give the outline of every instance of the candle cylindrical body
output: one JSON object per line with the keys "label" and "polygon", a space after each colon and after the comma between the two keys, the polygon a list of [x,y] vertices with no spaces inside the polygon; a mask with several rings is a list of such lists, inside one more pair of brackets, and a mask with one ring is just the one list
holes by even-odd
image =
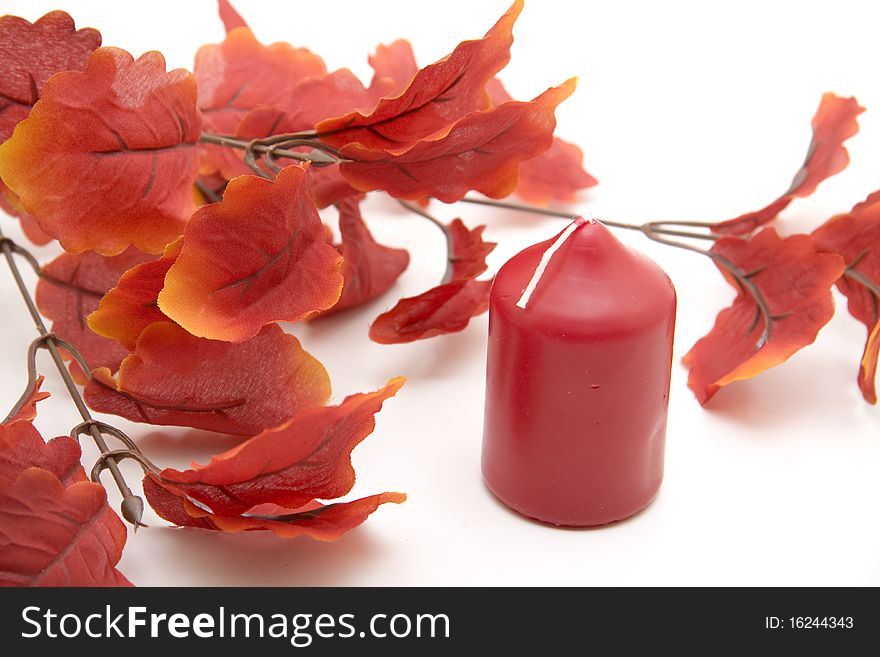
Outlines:
{"label": "candle cylindrical body", "polygon": [[580,222],[550,258],[524,308],[517,305],[553,240],[532,246],[512,258],[500,269],[491,290],[485,414],[482,465],[487,486],[507,505],[526,516],[557,525],[576,526],[601,525],[626,518],[647,506],[656,494],[663,477],[666,424],[676,302],[675,291],[667,275],[650,259],[624,246],[599,221]]}

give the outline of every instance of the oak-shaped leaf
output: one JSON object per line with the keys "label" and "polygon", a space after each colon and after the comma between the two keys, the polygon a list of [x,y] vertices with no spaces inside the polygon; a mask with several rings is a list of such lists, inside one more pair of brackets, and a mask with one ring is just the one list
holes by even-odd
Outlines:
{"label": "oak-shaped leaf", "polygon": [[323,405],[331,395],[329,377],[320,362],[303,350],[298,340],[273,324],[266,326],[255,337],[240,343],[231,343],[195,337],[172,322],[157,322],[144,329],[138,339],[135,351],[124,359],[115,380],[106,368],[93,370],[93,377],[85,389],[85,399],[94,410],[119,415],[133,421],[161,425],[185,426],[238,435],[251,435],[282,423],[303,409]]}
{"label": "oak-shaped leaf", "polygon": [[[120,277],[132,267],[155,259],[133,247],[118,255],[107,257],[91,252],[76,254],[62,254],[44,266],[36,290],[36,303],[41,313],[52,322],[51,331],[77,348],[92,368],[105,367],[115,372],[129,350],[117,341],[99,335],[89,328],[86,317],[98,308],[99,302],[106,292],[116,285]],[[85,382],[85,375],[77,363],[71,362],[71,372],[80,384]]]}
{"label": "oak-shaped leaf", "polygon": [[179,235],[194,206],[191,192],[197,169],[196,144],[200,135],[200,119],[196,104],[196,87],[192,75],[180,69],[166,72],[164,58],[158,52],[148,52],[136,60],[128,52],[115,48],[100,48],[92,53],[85,71],[64,71],[49,79],[28,118],[18,124],[11,138],[0,146],[0,176],[46,233],[58,239],[65,250],[76,253],[92,249],[103,255],[117,255],[131,245],[150,253],[161,253],[166,244]]}
{"label": "oak-shaped leaf", "polygon": [[813,136],[804,163],[795,176],[788,190],[772,203],[758,211],[747,213],[736,218],[712,224],[713,232],[728,234],[748,234],[774,219],[797,197],[806,197],[812,194],[821,182],[845,169],[849,162],[849,155],[843,143],[858,132],[857,116],[864,111],[855,98],[843,98],[827,92],[822,98],[818,109],[812,121]]}
{"label": "oak-shaped leaf", "polygon": [[218,13],[221,20],[227,33],[239,27],[248,27],[246,22],[229,0],[218,0]]}
{"label": "oak-shaped leaf", "polygon": [[338,204],[341,242],[338,248],[344,260],[342,270],[344,283],[341,295],[338,301],[328,312],[333,312],[362,304],[383,294],[393,285],[409,264],[409,255],[406,250],[382,245],[375,241],[361,215],[359,202],[353,199],[345,199]]}
{"label": "oak-shaped leaf", "polygon": [[[168,246],[161,258],[137,264],[126,271],[118,280],[114,287],[106,292],[100,300],[96,310],[87,316],[88,328],[94,333],[117,342],[129,351],[134,351],[137,341],[144,329],[156,322],[168,321],[168,317],[158,308],[158,296],[164,284],[166,274],[178,257],[182,243],[182,237]],[[102,363],[96,363],[95,367],[106,366]],[[112,372],[118,368],[118,362],[116,367],[111,367]]]}
{"label": "oak-shaped leaf", "polygon": [[[783,362],[799,350],[813,342],[818,332],[832,317],[834,309],[830,288],[843,272],[844,262],[840,255],[817,252],[809,235],[795,235],[781,239],[773,228],[766,228],[751,238],[725,237],[715,242],[710,252],[727,280],[737,288],[737,295],[732,305],[720,312],[711,331],[697,342],[682,360],[690,370],[688,384],[701,404],[705,404],[720,388],[735,381],[749,379]],[[741,275],[734,277],[732,267]]]}
{"label": "oak-shaped leaf", "polygon": [[[597,180],[583,168],[583,153],[579,147],[555,136],[549,150],[520,163],[519,179],[515,193],[525,201],[534,205],[545,205],[552,201],[573,202],[578,191],[598,184]],[[494,78],[487,87],[494,106],[513,100],[498,78]]]}
{"label": "oak-shaped leaf", "polygon": [[14,480],[0,477],[0,543],[4,548],[0,553],[0,586],[131,586],[130,582],[116,569],[126,538],[126,530],[122,522],[107,504],[105,491],[100,484],[82,480],[65,487],[53,473],[38,467],[29,467]]}
{"label": "oak-shaped leaf", "polygon": [[375,108],[368,113],[356,111],[322,121],[315,127],[321,140],[335,147],[358,143],[362,148],[377,150],[399,148],[437,132],[462,117],[475,111],[488,109],[491,104],[485,86],[509,61],[513,25],[522,9],[522,0],[516,0],[512,6],[487,33],[483,39],[462,42],[446,57],[418,71],[406,89],[401,93],[380,99]]}
{"label": "oak-shaped leaf", "polygon": [[206,465],[197,465],[183,471],[168,468],[153,476],[162,486],[194,500],[213,513],[226,516],[238,515],[259,504],[272,503],[291,508],[298,508],[316,499],[333,499],[347,494],[354,484],[355,474],[350,459],[351,451],[375,429],[375,413],[380,411],[384,402],[395,394],[405,381],[398,377],[376,392],[352,395],[336,406],[325,406],[303,410],[288,421],[260,433],[228,451],[216,456]]}
{"label": "oak-shaped leaf", "polygon": [[406,39],[399,39],[389,44],[381,44],[376,48],[376,52],[369,57],[369,64],[373,68],[374,74],[370,84],[370,92],[377,100],[382,97],[396,95],[406,89],[415,76],[418,70],[411,44]]}
{"label": "oak-shaped leaf", "polygon": [[297,538],[303,536],[326,542],[338,540],[347,532],[361,524],[383,503],[402,503],[406,498],[404,493],[388,492],[370,496],[352,501],[325,505],[314,501],[295,509],[284,508],[273,504],[258,505],[245,514],[234,516],[223,516],[211,513],[189,501],[186,497],[176,494],[162,486],[149,475],[143,480],[143,489],[147,500],[160,517],[178,526],[230,532],[251,531],[270,531],[282,538]]}
{"label": "oak-shaped leaf", "polygon": [[186,229],[179,255],[168,271],[158,302],[162,312],[194,335],[218,340],[241,341],[255,336],[264,325],[277,321],[295,321],[332,307],[339,299],[343,281],[339,271],[342,259],[338,252],[326,242],[323,226],[306,184],[306,167],[291,165],[281,170],[274,181],[252,176],[234,178],[226,188],[222,202],[203,206],[196,211]]}
{"label": "oak-shaped leaf", "polygon": [[880,347],[880,275],[880,192],[875,192],[865,201],[854,207],[849,213],[833,217],[811,234],[818,251],[836,253],[843,257],[847,267],[843,275],[836,284],[839,291],[847,297],[849,313],[867,327],[867,338],[858,373],[858,384],[865,400],[872,404],[877,403],[877,396],[875,380]]}
{"label": "oak-shaped leaf", "polygon": [[43,379],[41,375],[37,380],[31,394],[15,415],[0,424],[0,479],[15,481],[20,473],[30,467],[39,467],[52,473],[65,485],[86,479],[85,473],[80,463],[81,451],[77,442],[68,436],[64,436],[45,442],[33,424],[37,411],[36,406],[38,402],[48,397],[49,393],[40,390]]}
{"label": "oak-shaped leaf", "polygon": [[31,109],[40,97],[44,85],[50,76],[61,71],[74,70],[80,71],[85,68],[90,53],[101,45],[101,36],[98,31],[90,28],[76,30],[73,19],[64,11],[51,11],[32,24],[23,18],[10,15],[0,17],[0,143],[9,138],[17,124],[28,116]]}
{"label": "oak-shaped leaf", "polygon": [[379,316],[371,325],[369,335],[373,341],[384,344],[405,343],[460,331],[466,328],[471,318],[487,311],[491,280],[475,280],[487,269],[486,257],[495,247],[494,243],[484,241],[482,237],[484,225],[470,230],[457,218],[446,229],[452,247],[447,276],[447,281],[417,296],[401,299],[393,308]]}
{"label": "oak-shaped leaf", "polygon": [[[305,48],[296,48],[286,43],[260,44],[248,27],[238,27],[230,31],[222,43],[202,46],[196,54],[194,74],[198,84],[198,104],[202,112],[205,132],[229,135],[235,134],[243,117],[258,107],[282,104],[291,97],[292,89],[307,78],[323,78],[327,73],[326,66],[321,58]],[[232,149],[204,143],[201,148],[201,173],[210,173],[219,171],[227,180],[242,173],[241,154]]]}
{"label": "oak-shaped leaf", "polygon": [[417,200],[432,196],[446,202],[458,201],[471,189],[494,198],[505,197],[514,192],[517,186],[520,163],[544,152],[551,146],[556,123],[554,112],[558,105],[573,93],[577,80],[572,79],[559,86],[548,90],[530,102],[512,101],[491,109],[472,113],[426,138],[399,148],[372,148],[359,143],[348,144],[340,149],[339,154],[347,160],[339,165],[342,175],[356,188],[363,191],[382,190],[397,198]]}
{"label": "oak-shaped leaf", "polygon": [[52,237],[46,234],[40,227],[36,220],[28,213],[23,208],[15,195],[0,181],[0,210],[12,217],[18,218],[22,231],[29,241],[40,246],[47,244],[52,241]]}

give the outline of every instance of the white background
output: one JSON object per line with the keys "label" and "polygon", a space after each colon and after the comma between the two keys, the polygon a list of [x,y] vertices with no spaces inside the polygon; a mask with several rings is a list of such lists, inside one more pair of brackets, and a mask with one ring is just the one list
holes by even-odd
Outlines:
{"label": "white background", "polygon": [[[618,236],[661,262],[678,288],[679,310],[669,423],[666,480],[654,505],[626,523],[594,530],[560,530],[522,519],[494,500],[482,483],[479,466],[487,317],[477,318],[464,333],[406,346],[379,346],[367,339],[369,321],[401,296],[420,292],[438,281],[444,268],[442,239],[432,226],[378,198],[364,212],[378,240],[410,249],[414,262],[392,292],[370,306],[293,330],[331,372],[335,402],[352,392],[375,389],[395,374],[407,375],[409,382],[382,412],[375,433],[355,451],[356,497],[386,490],[406,491],[410,501],[383,507],[362,526],[333,545],[254,534],[231,535],[169,528],[148,512],[149,529],[131,535],[120,568],[135,584],[148,585],[880,585],[880,411],[862,401],[855,382],[865,329],[848,315],[838,295],[838,313],[812,346],[755,380],[732,385],[702,409],[687,388],[680,356],[711,327],[716,314],[734,294],[706,258],[646,242],[638,233]],[[618,221],[725,219],[763,206],[784,190],[803,159],[810,137],[810,120],[824,91],[856,96],[866,108],[860,134],[848,143],[853,164],[807,199],[795,201],[777,225],[783,233],[809,230],[880,188],[880,83],[875,14],[869,2],[556,2],[530,0],[517,24],[511,64],[502,77],[515,97],[527,99],[575,74],[582,79],[577,93],[559,109],[559,134],[584,148],[587,169],[601,181],[575,206]],[[444,55],[461,40],[480,37],[507,8],[506,0],[424,2],[239,2],[238,8],[263,42],[284,40],[316,50],[332,68],[347,66],[368,81],[367,55],[378,43],[404,36],[412,41],[422,66]],[[100,28],[105,42],[137,53],[158,48],[172,67],[190,67],[198,45],[224,38],[213,0],[136,3],[29,1],[3,2],[1,10],[34,20],[51,8],[65,8],[80,25]],[[519,249],[555,234],[566,222],[465,206],[434,208],[438,215],[487,225],[486,237],[500,243],[490,260],[493,271]],[[4,347],[0,356],[0,397],[10,406],[23,386],[25,347],[35,334],[9,277],[0,270],[0,305]],[[227,439],[204,433],[181,441],[184,432],[119,422],[157,463],[181,467],[232,445]],[[42,405],[38,426],[46,436],[66,433],[78,418],[47,358],[41,366],[54,397]],[[4,232],[20,237],[12,222],[3,220]],[[49,247],[36,251],[43,261],[57,252]],[[125,467],[135,482],[138,469]]]}

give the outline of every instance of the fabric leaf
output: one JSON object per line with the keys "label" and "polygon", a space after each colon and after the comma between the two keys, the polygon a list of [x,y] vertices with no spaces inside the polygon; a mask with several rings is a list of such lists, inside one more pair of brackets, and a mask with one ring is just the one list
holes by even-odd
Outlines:
{"label": "fabric leaf", "polygon": [[337,302],[342,289],[341,256],[326,241],[322,223],[306,186],[306,168],[293,164],[283,169],[274,181],[244,175],[230,182],[221,202],[204,206],[196,211],[186,229],[180,254],[167,273],[164,287],[158,297],[159,308],[168,316],[196,336],[229,341],[243,341],[256,335],[263,325],[278,321],[294,322],[308,315],[330,308]]}
{"label": "fabric leaf", "polygon": [[0,176],[46,233],[58,239],[65,250],[75,253],[92,250],[106,256],[119,254],[131,245],[149,253],[159,253],[180,233],[194,206],[191,191],[197,168],[196,144],[200,135],[200,119],[195,103],[196,93],[194,77],[182,69],[165,73],[165,59],[157,52],[148,52],[135,61],[129,53],[116,48],[100,48],[92,53],[85,71],[60,72],[47,81],[40,98],[27,119],[18,124],[12,137],[0,146]]}
{"label": "fabric leaf", "polygon": [[519,163],[545,151],[551,146],[556,123],[554,109],[575,90],[576,80],[572,79],[558,87],[552,88],[530,102],[509,102],[495,108],[470,114],[430,137],[398,149],[371,148],[359,143],[349,144],[340,149],[340,155],[350,161],[339,164],[342,175],[356,188],[363,191],[382,190],[397,198],[416,200],[432,196],[449,203],[459,200],[469,191],[474,190],[494,198],[506,197],[517,188]]}
{"label": "fabric leaf", "polygon": [[711,252],[726,259],[748,274],[748,278],[765,299],[771,318],[769,336],[762,342],[762,334],[767,327],[754,298],[726,272],[725,277],[737,287],[738,294],[732,305],[720,312],[711,331],[697,342],[685,356],[683,362],[690,369],[688,385],[703,405],[722,387],[736,381],[750,378],[783,362],[803,347],[813,343],[819,330],[832,318],[834,309],[830,288],[843,272],[844,262],[838,254],[818,253],[808,235],[795,235],[781,239],[773,228],[767,228],[750,239],[730,237],[720,239],[714,243]]}
{"label": "fabric leaf", "polygon": [[218,0],[218,12],[225,29],[227,33],[239,27],[248,27],[246,22],[237,11],[229,0]]}
{"label": "fabric leaf", "polygon": [[238,344],[197,338],[171,322],[158,322],[146,328],[139,337],[135,351],[124,360],[115,379],[106,368],[94,370],[92,379],[85,388],[85,399],[94,410],[119,415],[133,421],[162,425],[185,426],[238,435],[251,435],[282,423],[303,409],[323,405],[331,395],[329,377],[320,362],[303,350],[297,338],[283,332],[277,325],[267,325],[254,337]]}
{"label": "fabric leaf", "polygon": [[773,220],[796,198],[810,196],[821,182],[845,169],[849,162],[849,155],[843,143],[858,132],[859,127],[856,118],[865,109],[859,106],[855,98],[843,98],[830,93],[825,93],[812,123],[813,135],[804,163],[795,176],[788,190],[776,200],[761,210],[744,214],[736,218],[714,224],[712,228],[713,232],[728,234],[746,234]]}
{"label": "fabric leaf", "polygon": [[[857,383],[865,400],[872,404],[877,403],[876,376],[880,336],[880,296],[876,293],[880,279],[880,192],[876,192],[856,206],[848,213],[834,217],[814,231],[812,238],[817,250],[841,255],[848,267],[837,283],[838,290],[847,297],[849,313],[866,326],[867,339],[861,360]],[[873,289],[861,282],[866,281]]]}

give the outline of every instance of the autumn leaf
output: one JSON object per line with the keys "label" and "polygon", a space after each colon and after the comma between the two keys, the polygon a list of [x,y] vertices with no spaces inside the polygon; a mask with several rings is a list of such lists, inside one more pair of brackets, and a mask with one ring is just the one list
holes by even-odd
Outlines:
{"label": "autumn leaf", "polygon": [[129,351],[134,351],[138,339],[143,330],[155,322],[168,321],[167,316],[158,308],[158,296],[164,284],[165,276],[179,254],[182,243],[182,237],[169,245],[161,258],[139,264],[131,268],[121,276],[115,286],[102,297],[96,310],[87,317],[88,327],[96,334],[116,341]]}
{"label": "autumn leaf", "polygon": [[[251,111],[262,106],[270,107],[284,102],[291,97],[292,89],[307,78],[322,78],[328,74],[322,58],[304,48],[296,48],[286,43],[275,43],[268,46],[263,46],[246,26],[230,30],[222,44],[203,45],[196,54],[194,74],[198,84],[198,103],[203,115],[205,132],[230,135],[237,132],[241,120]],[[201,144],[201,173],[220,172],[227,180],[242,173],[241,156],[230,149],[210,144]]]}
{"label": "autumn leaf", "polygon": [[339,406],[326,406],[303,410],[285,423],[262,432],[234,448],[215,457],[206,465],[195,465],[184,472],[168,468],[153,477],[164,487],[198,502],[213,513],[228,516],[242,514],[258,504],[272,503],[294,508],[300,507],[316,499],[333,499],[347,494],[354,484],[355,474],[350,459],[351,450],[375,429],[375,413],[380,411],[384,401],[395,395],[405,380],[398,377],[376,392],[348,396]]}
{"label": "autumn leaf", "polygon": [[[684,357],[683,362],[690,369],[688,385],[703,405],[722,387],[735,381],[748,379],[783,362],[803,347],[813,343],[818,332],[832,317],[834,309],[830,288],[843,272],[844,262],[838,254],[818,253],[808,235],[794,235],[781,240],[773,228],[767,228],[749,239],[726,237],[715,242],[710,252],[726,277],[737,289],[737,295],[732,305],[720,312],[710,333],[698,341]],[[745,275],[737,280],[730,272],[731,265]],[[764,312],[756,300],[755,293],[760,297]]]}
{"label": "autumn leaf", "polygon": [[40,97],[44,85],[50,76],[61,71],[73,70],[80,71],[85,68],[90,53],[101,45],[101,35],[97,30],[86,28],[77,31],[72,18],[64,11],[52,11],[32,24],[25,19],[10,15],[0,17],[0,143],[11,136],[16,125],[25,118]]}
{"label": "autumn leaf", "polygon": [[268,325],[256,336],[244,342],[232,343],[197,338],[171,322],[157,322],[146,328],[139,337],[135,351],[123,360],[115,380],[106,368],[94,370],[92,379],[85,388],[85,399],[93,410],[119,415],[133,421],[162,425],[185,426],[238,435],[251,435],[284,422],[301,410],[325,404],[330,394],[329,376],[320,362],[303,350],[297,338],[283,332],[277,325]]}
{"label": "autumn leaf", "polygon": [[341,295],[338,302],[326,312],[333,312],[358,305],[382,295],[393,285],[409,264],[409,255],[406,250],[384,246],[375,241],[361,215],[358,201],[347,199],[339,203],[339,224],[341,236],[341,243],[338,248],[344,260],[342,270],[344,282]]}
{"label": "autumn leaf", "polygon": [[370,113],[356,111],[320,122],[316,127],[319,137],[327,144],[339,148],[347,144],[359,144],[363,149],[378,150],[399,148],[446,128],[449,124],[474,111],[487,109],[490,105],[485,85],[509,62],[509,50],[512,43],[512,27],[523,6],[522,0],[516,0],[512,6],[487,33],[483,39],[461,42],[452,53],[437,62],[418,71],[405,91],[398,95],[382,98]]}
{"label": "autumn leaf", "polygon": [[[116,285],[120,277],[133,266],[153,260],[153,257],[132,248],[119,255],[107,257],[91,252],[79,254],[61,254],[42,268],[42,274],[36,289],[36,303],[42,315],[52,321],[51,329],[54,334],[75,346],[92,367],[105,367],[115,372],[129,350],[114,340],[108,339],[92,331],[87,324],[87,316],[98,308],[99,302],[106,292]],[[85,375],[76,363],[71,363],[71,372],[80,384],[85,382]]]}
{"label": "autumn leaf", "polygon": [[370,86],[370,92],[377,100],[381,97],[395,95],[405,90],[415,76],[418,70],[411,44],[406,39],[399,39],[387,45],[382,44],[377,47],[375,54],[369,57],[369,65],[375,70]]}
{"label": "autumn leaf", "polygon": [[453,246],[447,277],[448,281],[417,296],[402,299],[390,310],[379,316],[370,327],[369,336],[373,341],[384,344],[405,343],[463,330],[468,324],[471,318],[487,311],[491,280],[483,281],[475,279],[487,269],[485,258],[495,247],[494,243],[484,241],[482,237],[484,225],[470,230],[457,218],[445,229]]}
{"label": "autumn leaf", "polygon": [[845,169],[849,162],[849,155],[843,143],[858,132],[859,127],[856,118],[865,109],[859,106],[855,98],[843,98],[830,93],[825,93],[812,123],[813,135],[804,163],[795,176],[788,190],[781,196],[763,209],[745,214],[733,219],[712,224],[713,232],[728,234],[746,234],[773,220],[797,197],[803,198],[812,194],[821,182]]}
{"label": "autumn leaf", "polygon": [[389,492],[370,496],[349,502],[324,505],[318,502],[312,502],[297,509],[286,509],[272,504],[258,505],[245,514],[234,516],[220,516],[199,508],[186,499],[164,488],[148,475],[143,482],[144,493],[148,501],[160,517],[178,526],[192,527],[230,532],[267,530],[282,538],[296,538],[303,536],[326,542],[338,540],[348,531],[361,524],[383,503],[402,503],[406,498],[405,494]]}
{"label": "autumn leaf", "polygon": [[30,467],[19,474],[14,481],[0,476],[0,543],[4,548],[0,553],[0,586],[131,586],[130,582],[116,569],[126,538],[126,530],[122,522],[107,504],[105,492],[101,484],[81,480],[65,487],[53,473],[37,467]]}
{"label": "autumn leaf", "polygon": [[152,51],[135,60],[125,51],[114,48],[100,48],[92,53],[85,71],[60,72],[46,82],[40,99],[26,119],[18,124],[12,137],[0,146],[0,176],[46,233],[58,239],[65,250],[75,253],[92,250],[106,256],[119,254],[131,245],[149,253],[158,253],[180,233],[193,208],[191,189],[196,176],[197,159],[195,146],[200,134],[200,119],[195,103],[195,80],[184,70],[166,72],[163,55]]}
{"label": "autumn leaf", "polygon": [[309,168],[307,179],[311,196],[317,208],[322,209],[341,202],[346,199],[361,200],[365,197],[365,194],[351,186],[340,173],[338,165],[317,167],[313,166]]}
{"label": "autumn leaf", "polygon": [[218,0],[218,12],[225,29],[227,33],[239,27],[248,27],[246,22],[233,6],[229,0]]}
{"label": "autumn leaf", "polygon": [[165,285],[158,297],[159,309],[194,335],[218,340],[243,341],[256,335],[262,326],[277,321],[296,321],[312,313],[328,309],[337,302],[342,288],[341,257],[326,241],[322,223],[306,187],[306,168],[292,164],[282,170],[273,182],[250,175],[231,180],[221,202],[205,206],[196,211],[186,229],[180,253],[166,275]]}
{"label": "autumn leaf", "polygon": [[516,190],[520,163],[547,150],[552,143],[555,126],[554,109],[575,90],[576,80],[572,79],[558,87],[552,88],[530,102],[509,102],[492,109],[473,113],[425,139],[398,149],[371,148],[359,143],[349,144],[340,149],[340,156],[348,160],[339,165],[342,175],[356,188],[363,191],[382,190],[397,198],[415,200],[432,196],[449,203],[459,200],[471,189],[494,198],[506,197]]}
{"label": "autumn leaf", "polygon": [[847,297],[849,313],[867,327],[867,339],[860,365],[858,384],[865,400],[876,405],[877,397],[875,380],[880,342],[880,296],[878,292],[880,277],[880,198],[880,192],[876,192],[855,207],[849,213],[833,217],[813,232],[812,238],[817,250],[841,255],[846,263],[846,270],[836,284],[839,291]]}
{"label": "autumn leaf", "polygon": [[36,404],[49,396],[49,393],[40,391],[43,377],[38,377],[30,395],[16,414],[0,424],[0,479],[15,481],[19,474],[29,467],[39,467],[52,473],[65,485],[87,479],[80,463],[81,451],[77,442],[67,436],[56,438],[46,443],[33,425],[37,413]]}
{"label": "autumn leaf", "polygon": [[[597,180],[583,169],[583,152],[575,145],[554,136],[552,144],[548,150],[530,159],[523,161],[520,165],[516,194],[525,201],[534,205],[546,205],[551,201],[574,202],[578,191],[598,184]],[[498,78],[494,78],[487,86],[493,105],[497,106],[513,100]]]}

